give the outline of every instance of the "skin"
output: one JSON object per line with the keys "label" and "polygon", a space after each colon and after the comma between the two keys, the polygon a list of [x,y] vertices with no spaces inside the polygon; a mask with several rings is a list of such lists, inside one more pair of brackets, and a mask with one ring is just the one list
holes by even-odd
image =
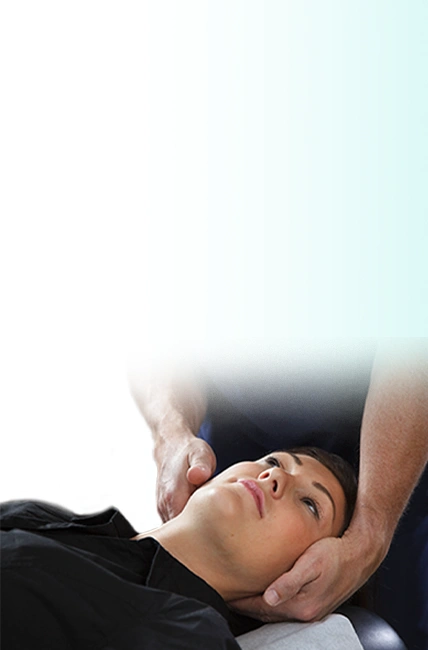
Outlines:
{"label": "skin", "polygon": [[[401,355],[391,354],[387,348],[380,349],[375,361],[361,428],[360,478],[356,508],[349,528],[341,538],[324,538],[312,544],[293,566],[270,585],[262,597],[242,599],[233,604],[241,611],[265,621],[296,620],[309,621],[319,619],[333,611],[356,591],[374,572],[387,554],[397,523],[428,460],[428,353],[426,340],[421,340]],[[206,405],[196,379],[183,384],[162,378],[150,381],[136,373],[131,378],[131,385],[135,398],[153,433],[158,474],[159,510],[164,521],[181,511],[190,494],[210,476],[215,466],[215,457],[208,445],[195,437],[204,416]]]}
{"label": "skin", "polygon": [[158,511],[162,521],[166,522],[180,513],[195,490],[207,481],[214,473],[216,466],[216,457],[210,446],[204,441],[195,437],[206,414],[207,401],[199,386],[198,378],[192,375],[181,378],[177,381],[169,375],[160,375],[154,372],[143,374],[138,367],[129,373],[130,388],[135,400],[150,428],[155,442],[154,456],[158,471],[157,475],[156,492]]}
{"label": "skin", "polygon": [[291,567],[299,556],[314,542],[324,537],[338,535],[344,523],[345,499],[341,485],[331,472],[315,459],[301,455],[295,456],[282,452],[277,452],[255,462],[243,462],[232,466],[197,490],[189,500],[181,514],[151,533],[167,550],[195,573],[202,577],[228,601],[261,593],[278,574]]}

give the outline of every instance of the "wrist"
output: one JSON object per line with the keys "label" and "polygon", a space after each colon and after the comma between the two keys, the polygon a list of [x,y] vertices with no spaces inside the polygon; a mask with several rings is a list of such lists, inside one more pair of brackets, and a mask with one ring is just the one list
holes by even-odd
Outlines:
{"label": "wrist", "polygon": [[387,513],[370,505],[357,502],[352,520],[347,530],[343,536],[354,542],[359,550],[359,555],[366,557],[368,565],[373,565],[373,571],[379,566],[388,552],[395,528],[395,521],[393,524]]}

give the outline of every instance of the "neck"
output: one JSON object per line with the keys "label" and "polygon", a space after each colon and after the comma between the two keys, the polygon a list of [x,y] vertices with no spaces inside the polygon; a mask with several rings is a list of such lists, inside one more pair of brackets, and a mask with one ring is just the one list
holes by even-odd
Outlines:
{"label": "neck", "polygon": [[236,572],[236,565],[229,556],[216,545],[215,541],[201,534],[199,530],[187,522],[184,516],[180,515],[154,530],[139,535],[134,539],[140,539],[144,537],[153,537],[176,559],[206,582],[219,593],[226,602],[251,595],[255,595],[255,591],[246,591],[242,588],[243,581]]}

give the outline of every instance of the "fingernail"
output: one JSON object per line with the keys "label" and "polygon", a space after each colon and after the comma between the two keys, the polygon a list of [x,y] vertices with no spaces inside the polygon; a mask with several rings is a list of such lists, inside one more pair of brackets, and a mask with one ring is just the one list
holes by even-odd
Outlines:
{"label": "fingernail", "polygon": [[264,598],[268,605],[272,606],[276,606],[279,602],[280,598],[278,594],[274,589],[267,591],[264,597]]}

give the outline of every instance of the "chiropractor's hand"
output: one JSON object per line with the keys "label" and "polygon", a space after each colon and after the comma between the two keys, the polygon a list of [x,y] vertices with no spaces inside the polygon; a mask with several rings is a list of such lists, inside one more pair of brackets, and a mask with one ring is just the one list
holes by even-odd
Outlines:
{"label": "chiropractor's hand", "polygon": [[181,512],[193,492],[210,478],[216,469],[216,457],[210,446],[204,441],[192,435],[186,441],[174,442],[174,439],[155,453],[158,467],[157,484],[157,502],[158,510],[163,523]]}
{"label": "chiropractor's hand", "polygon": [[346,600],[365,582],[378,566],[386,553],[386,548],[380,549],[374,545],[369,548],[361,535],[347,533],[341,538],[324,538],[316,542],[305,551],[290,570],[281,576],[267,588],[263,596],[241,599],[230,604],[239,612],[267,622],[290,620],[312,621],[320,619],[333,611]]}

